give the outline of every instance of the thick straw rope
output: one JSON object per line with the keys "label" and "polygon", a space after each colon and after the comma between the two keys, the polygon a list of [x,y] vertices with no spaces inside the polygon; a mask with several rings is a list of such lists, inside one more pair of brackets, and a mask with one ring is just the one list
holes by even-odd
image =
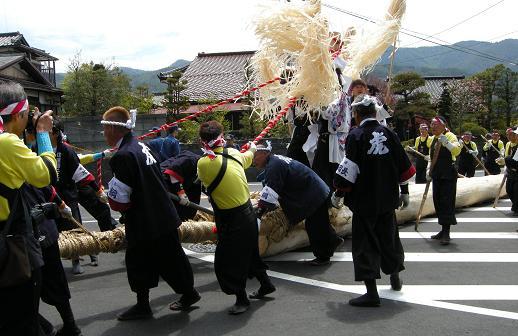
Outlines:
{"label": "thick straw rope", "polygon": [[[83,228],[78,230],[65,231],[60,234],[58,242],[62,258],[72,258],[83,255],[96,255],[102,252],[107,253],[115,253],[125,248],[125,227],[122,226],[110,231],[100,232],[90,232]],[[217,241],[214,222],[206,221],[185,221],[178,229],[180,240],[184,243],[197,243],[205,241]]]}

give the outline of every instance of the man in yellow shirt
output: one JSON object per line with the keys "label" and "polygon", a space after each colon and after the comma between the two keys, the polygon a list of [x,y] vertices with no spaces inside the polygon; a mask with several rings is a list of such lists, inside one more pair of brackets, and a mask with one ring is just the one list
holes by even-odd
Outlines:
{"label": "man in yellow shirt", "polygon": [[[52,111],[48,111],[44,114],[30,121],[35,124],[35,129],[37,133],[38,155],[30,150],[20,139],[28,123],[29,107],[27,97],[21,85],[10,81],[2,81],[0,83],[0,234],[5,235],[22,235],[25,239],[32,273],[30,279],[22,283],[5,287],[0,287],[0,335],[39,335],[38,313],[41,283],[41,267],[43,263],[40,247],[27,211],[27,203],[21,188],[24,182],[39,188],[45,187],[56,180],[56,161],[49,138],[49,133],[52,128]],[[0,248],[0,270],[7,252]]]}
{"label": "man in yellow shirt", "polygon": [[251,165],[256,147],[252,143],[247,151],[241,154],[238,150],[231,148],[225,148],[222,125],[216,121],[209,121],[201,124],[199,132],[206,156],[201,158],[198,162],[198,177],[206,189],[215,213],[215,220],[218,237],[218,242],[215,254],[215,272],[222,291],[227,294],[236,296],[236,303],[229,309],[229,313],[234,315],[243,313],[251,306],[246,293],[246,282],[248,277],[256,277],[261,285],[258,291],[252,293],[251,298],[261,298],[276,290],[266,272],[267,267],[259,256],[258,241],[258,228],[256,216],[250,201],[248,186],[244,170]]}
{"label": "man in yellow shirt", "polygon": [[431,143],[433,140],[433,136],[430,136],[428,130],[428,125],[424,123],[419,126],[420,136],[415,139],[415,143],[413,149],[426,156],[423,158],[416,155],[415,166],[416,170],[415,179],[415,184],[422,184],[426,183],[426,171],[428,163],[430,150],[429,148]]}
{"label": "man in yellow shirt", "polygon": [[497,163],[497,159],[503,165],[502,159],[504,155],[504,145],[500,138],[499,132],[495,129],[491,135],[491,139],[486,139],[486,143],[483,147],[484,157],[484,164],[487,170],[493,175],[498,175],[501,171],[499,163]]}
{"label": "man in yellow shirt", "polygon": [[460,144],[461,148],[461,152],[457,158],[458,160],[458,173],[465,176],[469,178],[473,177],[475,173],[476,163],[476,158],[478,154],[478,149],[476,143],[472,141],[472,133],[469,131],[465,131],[461,138]]}
{"label": "man in yellow shirt", "polygon": [[440,245],[448,245],[450,241],[450,226],[456,224],[455,211],[456,190],[457,182],[457,172],[455,165],[456,157],[461,153],[461,147],[455,135],[447,129],[446,121],[443,117],[438,116],[432,119],[431,127],[434,139],[430,147],[430,155],[433,163],[435,154],[437,157],[435,164],[431,167],[427,178],[432,179],[433,193],[433,201],[438,219],[438,223],[442,226],[442,230],[430,238],[440,240]]}

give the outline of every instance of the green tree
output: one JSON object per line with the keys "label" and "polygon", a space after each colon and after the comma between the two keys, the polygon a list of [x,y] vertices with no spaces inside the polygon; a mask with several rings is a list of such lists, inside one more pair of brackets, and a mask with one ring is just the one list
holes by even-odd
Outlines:
{"label": "green tree", "polygon": [[139,113],[149,113],[153,107],[153,96],[149,92],[149,87],[146,85],[140,85],[135,88],[135,90],[126,95],[123,99],[121,105],[127,109],[131,109],[136,108]]}
{"label": "green tree", "polygon": [[[240,124],[242,127],[240,131],[243,138],[249,139],[253,140],[268,124],[268,120],[262,120],[257,113],[253,113],[249,115],[245,113],[240,117]],[[276,125],[269,133],[266,137],[282,138],[290,137],[288,123],[281,119]]]}
{"label": "green tree", "polygon": [[166,81],[167,87],[167,91],[164,98],[165,100],[165,106],[167,109],[167,121],[170,122],[179,118],[180,111],[185,109],[190,106],[188,97],[183,96],[182,92],[187,89],[187,81],[181,79],[182,75],[181,71],[173,71],[167,79]]}
{"label": "green tree", "polygon": [[518,73],[513,71],[508,68],[506,68],[502,71],[500,79],[496,82],[495,92],[498,98],[496,102],[496,108],[505,114],[505,127],[510,127],[513,116],[517,111],[518,105]]}
{"label": "green tree", "polygon": [[415,138],[416,134],[416,123],[415,116],[418,115],[425,117],[430,117],[434,115],[435,111],[431,103],[429,94],[427,93],[415,91],[416,89],[424,85],[425,81],[417,72],[407,72],[396,75],[393,80],[391,88],[394,94],[402,96],[402,99],[398,100],[395,106],[395,118],[397,122],[410,122],[409,138]]}
{"label": "green tree", "polygon": [[101,114],[109,108],[116,105],[122,105],[125,98],[130,92],[130,80],[119,68],[109,65],[89,63],[82,63],[78,52],[71,61],[64,79],[63,87],[64,93],[64,106],[65,114],[72,115],[82,115],[95,116]]}
{"label": "green tree", "polygon": [[502,77],[505,68],[501,63],[495,66],[487,69],[473,76],[480,81],[482,88],[482,93],[483,101],[487,111],[485,118],[483,121],[483,126],[487,129],[493,129],[495,121],[495,117],[498,119],[498,115],[495,116],[495,103],[497,84],[498,80]]}
{"label": "green tree", "polygon": [[450,91],[446,83],[442,83],[443,90],[437,105],[437,113],[442,116],[446,118],[446,119],[449,124],[451,120],[452,108],[452,99],[450,93]]}
{"label": "green tree", "polygon": [[[227,110],[217,109],[212,112],[203,114],[192,120],[181,123],[179,126],[182,130],[178,134],[178,138],[181,142],[186,143],[194,143],[199,141],[199,127],[201,123],[211,120],[215,120],[222,124],[225,132],[230,131],[230,122],[226,118]],[[207,99],[203,100],[199,100],[197,103],[200,105],[207,105],[214,104],[215,101],[211,99]]]}

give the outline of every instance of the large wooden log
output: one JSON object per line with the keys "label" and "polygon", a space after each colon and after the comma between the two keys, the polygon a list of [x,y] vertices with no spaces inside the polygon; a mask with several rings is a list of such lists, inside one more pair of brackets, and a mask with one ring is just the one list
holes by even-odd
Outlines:
{"label": "large wooden log", "polygon": [[[264,215],[260,225],[259,238],[259,247],[261,255],[269,256],[309,245],[309,241],[302,222],[295,226],[290,226],[282,211],[279,209]],[[100,252],[116,252],[124,247],[124,228],[119,228],[113,231],[103,232],[92,232],[96,239],[89,235],[79,232],[67,232],[60,235],[59,245],[62,257],[72,257],[80,255],[96,254]],[[457,208],[469,206],[494,199],[503,175],[458,179],[456,204]],[[208,241],[216,241],[217,237],[214,228],[213,220],[210,216],[200,215],[197,222],[193,221],[185,222],[179,227],[179,234],[183,243],[200,243]],[[410,196],[410,206],[402,211],[396,211],[397,220],[399,224],[415,220],[425,186],[412,184],[409,186]],[[338,234],[344,236],[351,234],[351,226],[352,214],[346,206],[341,209],[330,209],[331,222]],[[435,213],[432,191],[423,206],[423,216],[428,216]],[[257,194],[252,194],[252,202],[257,198]],[[505,190],[502,190],[501,196],[505,195]]]}
{"label": "large wooden log", "polygon": [[[479,203],[494,200],[503,175],[493,175],[489,176],[459,179],[457,181],[457,188],[456,207],[459,208],[470,206]],[[265,230],[261,228],[259,241],[260,251],[263,256],[269,256],[292,250],[310,245],[306,232],[302,223],[288,230],[283,239],[271,239],[271,235]],[[405,209],[400,211],[396,211],[397,220],[399,224],[415,220],[425,187],[425,184],[412,184],[409,186],[410,196],[410,205]],[[351,228],[352,213],[345,207],[339,210],[333,209],[330,210],[331,222],[337,232],[342,235],[347,235],[351,233]],[[435,214],[435,210],[433,204],[433,194],[431,189],[423,208],[423,217]],[[505,195],[505,190],[503,190],[501,196]]]}

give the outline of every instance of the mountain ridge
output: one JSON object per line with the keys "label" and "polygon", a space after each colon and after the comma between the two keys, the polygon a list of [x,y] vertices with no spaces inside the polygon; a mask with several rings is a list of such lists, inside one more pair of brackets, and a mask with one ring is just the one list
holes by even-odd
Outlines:
{"label": "mountain ridge", "polygon": [[[408,71],[415,71],[424,76],[456,76],[463,75],[467,77],[500,63],[504,64],[514,71],[518,71],[518,67],[494,60],[486,59],[493,57],[515,63],[518,63],[518,39],[507,39],[497,42],[487,42],[471,40],[458,42],[449,46],[427,46],[411,48],[402,46],[397,51],[392,72],[395,74]],[[150,92],[160,93],[165,91],[166,85],[160,82],[157,76],[159,73],[182,67],[190,63],[188,60],[178,59],[170,65],[161,69],[148,71],[126,67],[119,67],[130,78],[132,87],[140,85],[148,85]],[[369,75],[377,76],[383,78],[387,76],[390,60],[391,49],[388,49]],[[56,74],[58,86],[61,86],[64,76],[63,72]],[[468,48],[467,53],[455,50]],[[484,54],[483,58],[472,54]]]}

